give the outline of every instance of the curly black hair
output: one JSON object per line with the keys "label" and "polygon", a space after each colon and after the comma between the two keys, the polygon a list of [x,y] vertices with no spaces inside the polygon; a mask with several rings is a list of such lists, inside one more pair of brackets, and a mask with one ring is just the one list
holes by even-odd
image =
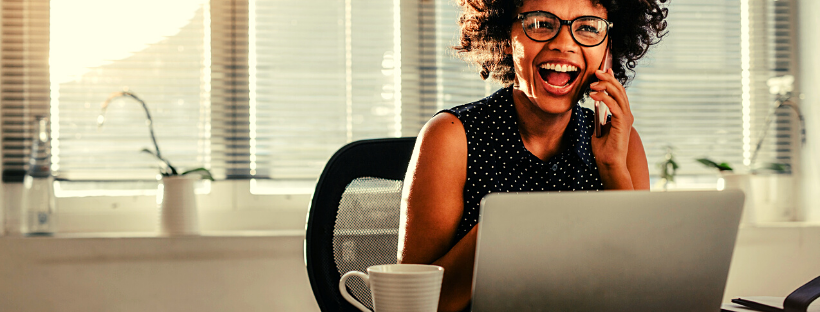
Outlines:
{"label": "curly black hair", "polygon": [[[515,77],[514,66],[512,56],[503,52],[511,45],[511,28],[517,17],[517,8],[523,4],[523,0],[457,0],[462,10],[458,23],[460,27],[460,43],[454,47],[462,58],[479,66],[482,79],[490,78],[505,86],[511,85]],[[650,46],[658,43],[662,37],[666,35],[668,8],[661,8],[661,3],[665,3],[669,0],[590,0],[593,5],[602,5],[608,12],[608,20],[616,26],[610,30],[611,44],[611,51],[613,58],[612,69],[617,79],[624,85],[632,78],[627,75],[627,70],[634,74],[635,62],[646,54]]]}

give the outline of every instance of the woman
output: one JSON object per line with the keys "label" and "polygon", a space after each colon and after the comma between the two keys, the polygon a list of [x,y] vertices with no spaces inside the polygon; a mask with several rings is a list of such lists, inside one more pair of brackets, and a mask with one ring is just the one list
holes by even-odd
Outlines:
{"label": "woman", "polygon": [[[478,205],[482,197],[490,192],[625,189],[645,190],[649,188],[647,160],[639,135],[632,126],[633,119],[623,84],[628,80],[626,69],[633,70],[638,59],[664,35],[666,11],[654,0],[606,1],[602,0],[459,0],[462,8],[460,50],[466,59],[480,66],[482,79],[490,77],[507,87],[482,100],[443,111],[429,121],[419,135],[405,182],[399,243],[399,262],[404,263],[431,263],[445,267],[439,310],[458,311],[468,306],[470,300],[477,228]],[[592,136],[592,111],[576,104],[585,95],[608,106],[612,115],[600,138]],[[613,59],[612,71],[598,71],[609,44]]]}

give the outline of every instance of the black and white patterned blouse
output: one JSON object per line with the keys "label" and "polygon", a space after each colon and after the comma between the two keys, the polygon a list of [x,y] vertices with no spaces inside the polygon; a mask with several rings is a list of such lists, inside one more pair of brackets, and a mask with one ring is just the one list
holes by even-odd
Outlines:
{"label": "black and white patterned blouse", "polygon": [[466,184],[463,191],[464,203],[463,217],[457,229],[456,242],[466,235],[478,221],[479,205],[482,198],[490,192],[552,191],[601,190],[603,186],[591,147],[591,137],[593,129],[593,111],[575,104],[572,111],[572,116],[564,134],[570,143],[565,150],[546,161],[542,161],[525,148],[519,131],[513,99],[512,86],[501,90],[481,100],[441,111],[453,114],[462,122],[466,133],[468,151]]}

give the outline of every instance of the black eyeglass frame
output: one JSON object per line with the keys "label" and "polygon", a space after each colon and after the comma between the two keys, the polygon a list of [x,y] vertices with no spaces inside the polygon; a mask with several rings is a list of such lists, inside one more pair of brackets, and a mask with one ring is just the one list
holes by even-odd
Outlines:
{"label": "black eyeglass frame", "polygon": [[[558,36],[561,31],[561,28],[565,25],[567,26],[571,36],[578,45],[585,47],[592,47],[600,45],[608,38],[610,29],[614,27],[614,23],[600,17],[587,15],[578,17],[572,20],[563,20],[551,12],[543,11],[531,11],[518,14],[517,19],[521,21],[522,29],[527,37],[532,40],[538,42],[546,42],[551,40]],[[608,26],[605,28],[606,34],[602,37],[601,41],[596,44],[590,45],[586,45],[581,43],[576,39],[571,25],[576,21],[585,18],[591,18],[603,21]],[[526,31],[525,20],[529,14],[536,14],[534,13],[546,14],[553,17],[559,21],[559,28],[552,37],[544,40],[537,40],[531,37],[527,30]]]}

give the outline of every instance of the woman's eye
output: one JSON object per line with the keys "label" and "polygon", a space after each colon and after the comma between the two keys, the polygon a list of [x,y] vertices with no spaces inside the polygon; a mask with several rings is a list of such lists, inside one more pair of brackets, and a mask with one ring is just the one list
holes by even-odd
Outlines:
{"label": "woman's eye", "polygon": [[550,30],[554,29],[554,27],[552,23],[543,21],[536,21],[529,24],[528,29],[539,30]]}
{"label": "woman's eye", "polygon": [[593,34],[598,34],[599,32],[599,30],[595,27],[588,25],[582,25],[575,30],[578,32]]}

